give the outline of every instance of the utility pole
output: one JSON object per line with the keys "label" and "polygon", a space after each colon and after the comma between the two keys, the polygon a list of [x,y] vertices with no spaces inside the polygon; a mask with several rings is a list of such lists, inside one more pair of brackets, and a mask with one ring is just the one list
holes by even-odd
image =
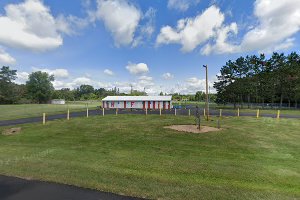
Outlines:
{"label": "utility pole", "polygon": [[203,65],[204,69],[205,67],[206,73],[206,103],[205,110],[206,108],[205,112],[206,110],[206,117],[207,115],[206,119],[208,122],[209,117],[209,108],[208,93],[208,67],[207,65]]}

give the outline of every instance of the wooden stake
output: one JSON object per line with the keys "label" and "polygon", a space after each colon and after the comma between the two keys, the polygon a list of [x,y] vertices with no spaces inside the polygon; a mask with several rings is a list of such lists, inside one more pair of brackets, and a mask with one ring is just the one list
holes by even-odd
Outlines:
{"label": "wooden stake", "polygon": [[240,111],[238,107],[237,115],[239,118],[240,115]]}
{"label": "wooden stake", "polygon": [[43,125],[45,125],[46,121],[46,113],[43,113]]}
{"label": "wooden stake", "polygon": [[280,110],[278,110],[277,113],[277,119],[280,119]]}
{"label": "wooden stake", "polygon": [[105,114],[105,109],[103,107],[102,111],[103,117]]}
{"label": "wooden stake", "polygon": [[86,115],[87,119],[89,116],[89,110],[87,106]]}
{"label": "wooden stake", "polygon": [[257,110],[257,116],[255,117],[259,118],[260,112],[258,108]]}
{"label": "wooden stake", "polygon": [[70,118],[70,112],[68,108],[67,113],[67,120],[71,119]]}

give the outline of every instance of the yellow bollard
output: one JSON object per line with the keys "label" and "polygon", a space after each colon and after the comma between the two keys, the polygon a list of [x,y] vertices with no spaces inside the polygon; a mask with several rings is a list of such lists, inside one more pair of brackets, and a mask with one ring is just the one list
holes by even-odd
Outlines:
{"label": "yellow bollard", "polygon": [[260,112],[259,108],[258,110],[257,108],[257,113],[256,117],[259,118]]}
{"label": "yellow bollard", "polygon": [[240,111],[238,107],[237,115],[239,118],[240,115]]}
{"label": "yellow bollard", "polygon": [[189,108],[189,116],[191,116],[191,110]]}
{"label": "yellow bollard", "polygon": [[89,116],[89,109],[87,107],[86,114],[87,119]]}
{"label": "yellow bollard", "polygon": [[43,113],[43,125],[45,125],[46,121],[46,113]]}
{"label": "yellow bollard", "polygon": [[70,112],[68,108],[67,113],[67,120],[71,119],[70,118]]}
{"label": "yellow bollard", "polygon": [[177,113],[176,112],[176,107],[175,110],[175,117]]}
{"label": "yellow bollard", "polygon": [[105,109],[103,107],[102,112],[103,117],[105,114]]}
{"label": "yellow bollard", "polygon": [[277,113],[277,119],[280,119],[280,110],[278,110]]}
{"label": "yellow bollard", "polygon": [[220,109],[220,112],[219,117],[222,117],[222,109]]}
{"label": "yellow bollard", "polygon": [[160,117],[162,115],[162,111],[160,107]]}

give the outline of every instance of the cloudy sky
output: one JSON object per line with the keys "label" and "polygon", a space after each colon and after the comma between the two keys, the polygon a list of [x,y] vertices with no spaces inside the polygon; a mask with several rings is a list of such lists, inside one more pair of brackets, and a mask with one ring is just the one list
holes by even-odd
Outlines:
{"label": "cloudy sky", "polygon": [[54,87],[58,89],[66,87],[74,88],[82,84],[90,84],[97,88],[101,87],[108,88],[118,87],[122,91],[128,92],[131,84],[136,89],[141,90],[145,89],[150,94],[157,94],[161,91],[168,92],[192,93],[199,90],[204,90],[205,76],[203,65],[208,64],[210,82],[212,83],[223,64],[230,59],[235,59],[241,55],[263,53],[269,55],[274,51],[284,52],[288,53],[299,49],[300,33],[300,0],[258,0],[254,1],[226,0],[90,0],[0,0],[0,65],[7,65],[18,70],[18,83],[24,83],[31,72],[41,70],[55,75]]}

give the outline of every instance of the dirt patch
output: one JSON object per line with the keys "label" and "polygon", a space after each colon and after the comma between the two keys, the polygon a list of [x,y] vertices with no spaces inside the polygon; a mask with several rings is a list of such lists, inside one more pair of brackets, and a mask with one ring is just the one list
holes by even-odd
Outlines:
{"label": "dirt patch", "polygon": [[2,135],[12,135],[19,134],[21,131],[21,127],[16,127],[18,128],[14,128],[6,129],[2,131]]}
{"label": "dirt patch", "polygon": [[174,125],[165,127],[164,128],[174,129],[173,130],[184,132],[195,133],[202,133],[213,132],[223,130],[221,129],[220,129],[212,127],[205,126],[201,126],[201,129],[199,130],[196,125]]}

